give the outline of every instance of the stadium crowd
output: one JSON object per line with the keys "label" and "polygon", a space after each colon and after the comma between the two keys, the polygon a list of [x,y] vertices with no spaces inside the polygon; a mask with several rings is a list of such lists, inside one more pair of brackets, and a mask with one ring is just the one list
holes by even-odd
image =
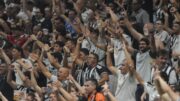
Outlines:
{"label": "stadium crowd", "polygon": [[180,101],[180,0],[0,0],[0,101]]}

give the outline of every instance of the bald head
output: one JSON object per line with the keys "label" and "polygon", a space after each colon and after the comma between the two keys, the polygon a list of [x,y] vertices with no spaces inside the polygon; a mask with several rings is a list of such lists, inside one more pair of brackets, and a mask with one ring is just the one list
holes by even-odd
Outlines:
{"label": "bald head", "polygon": [[70,71],[67,67],[61,67],[63,68],[59,68],[58,75],[58,80],[63,81],[61,80],[66,80],[69,75]]}

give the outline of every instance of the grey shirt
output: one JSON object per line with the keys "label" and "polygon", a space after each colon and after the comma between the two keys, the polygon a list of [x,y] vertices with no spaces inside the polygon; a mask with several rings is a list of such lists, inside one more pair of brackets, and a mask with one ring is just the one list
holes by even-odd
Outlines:
{"label": "grey shirt", "polygon": [[132,16],[135,16],[138,23],[140,23],[140,24],[143,28],[144,24],[145,24],[149,22],[149,17],[148,13],[144,10],[143,9],[139,9],[139,11],[138,12],[134,12],[133,11]]}

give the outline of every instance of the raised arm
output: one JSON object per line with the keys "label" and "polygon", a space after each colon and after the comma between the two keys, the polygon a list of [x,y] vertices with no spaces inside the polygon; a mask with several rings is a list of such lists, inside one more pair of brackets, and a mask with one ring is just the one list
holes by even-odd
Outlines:
{"label": "raised arm", "polygon": [[3,95],[1,91],[0,92],[0,99],[3,101],[8,101],[6,97]]}
{"label": "raised arm", "polygon": [[130,72],[131,75],[133,75],[133,73],[132,68],[134,71],[134,64],[132,59],[131,56],[127,50],[125,43],[123,41],[123,48],[125,55],[128,65]]}
{"label": "raised arm", "polygon": [[1,53],[3,58],[9,66],[10,63],[11,65],[11,60],[10,59],[1,47],[0,49],[0,53]]}
{"label": "raised arm", "polygon": [[164,92],[168,93],[168,94],[172,100],[173,101],[177,101],[180,96],[174,92],[168,84],[158,75],[157,74],[156,80],[159,84],[159,87],[161,87],[161,90]]}
{"label": "raised arm", "polygon": [[141,41],[139,40],[143,38],[143,35],[135,30],[130,22],[129,23],[128,17],[125,17],[124,21],[126,26],[131,33],[131,34],[136,40]]}
{"label": "raised arm", "polygon": [[104,72],[100,74],[100,80],[98,82],[99,85],[103,85],[105,82],[109,80],[109,76],[107,72]]}
{"label": "raised arm", "polygon": [[115,97],[110,91],[108,87],[108,84],[106,82],[103,86],[103,91],[104,95],[108,97],[110,101],[117,101],[117,99]]}
{"label": "raised arm", "polygon": [[6,22],[2,19],[0,17],[0,25],[6,33],[10,33],[10,29]]}
{"label": "raised arm", "polygon": [[80,85],[72,76],[73,75],[69,75],[68,79],[69,77],[69,81],[70,79],[79,91],[81,94],[85,94],[86,90],[85,92],[85,89],[81,86]]}
{"label": "raised arm", "polygon": [[69,47],[68,49],[65,45],[63,48],[64,53],[64,57],[62,61],[64,67],[68,67],[68,56],[70,53]]}
{"label": "raised arm", "polygon": [[9,68],[7,76],[7,83],[14,89],[18,88],[17,87],[17,86],[16,82],[12,80],[12,77],[13,69],[10,65]]}
{"label": "raised arm", "polygon": [[74,8],[78,14],[80,14],[85,2],[84,0],[77,0],[75,3],[73,0],[69,0],[69,2],[73,4]]}
{"label": "raised arm", "polygon": [[77,55],[78,56],[79,56],[81,45],[82,41],[83,42],[84,37],[85,36],[81,37],[78,38],[75,50],[73,54]]}
{"label": "raised arm", "polygon": [[107,46],[107,49],[106,56],[107,54],[106,59],[106,63],[109,70],[110,70],[112,74],[117,74],[118,71],[117,71],[116,67],[113,66],[111,57],[111,53],[113,50],[114,49],[110,46]]}
{"label": "raised arm", "polygon": [[63,7],[62,6],[62,1],[60,0],[52,0],[52,2],[53,8],[52,6],[53,10],[53,14],[54,13],[58,14],[58,17],[61,13],[62,15],[65,11]]}
{"label": "raised arm", "polygon": [[56,60],[55,62],[55,59],[51,54],[49,50],[50,50],[50,48],[47,43],[46,45],[45,43],[44,47],[43,47],[45,52],[46,52],[48,59],[53,66],[58,69],[62,67],[61,66]]}
{"label": "raised arm", "polygon": [[25,49],[28,45],[31,41],[32,43],[32,40],[30,36],[27,41],[23,44],[22,48]]}
{"label": "raised arm", "polygon": [[78,24],[73,24],[67,16],[63,15],[61,15],[62,19],[63,17],[65,21],[70,24],[77,33],[81,33],[80,26],[81,22],[79,18],[76,17],[76,23]]}
{"label": "raised arm", "polygon": [[42,90],[38,85],[34,75],[33,71],[30,72],[31,77],[31,81],[33,86],[37,93],[41,95],[43,93]]}
{"label": "raised arm", "polygon": [[39,65],[42,73],[49,79],[51,79],[52,75],[41,61],[38,61],[38,65]]}
{"label": "raised arm", "polygon": [[165,21],[164,19],[164,29],[170,33],[168,34],[172,34],[173,32],[173,31],[169,26],[169,16],[167,12],[163,11]]}
{"label": "raised arm", "polygon": [[17,72],[20,78],[23,82],[24,83],[25,83],[27,79],[26,78],[22,71],[21,71],[19,67],[15,67],[15,69]]}
{"label": "raised arm", "polygon": [[76,3],[77,6],[80,11],[83,7],[85,3],[85,0],[77,0]]}
{"label": "raised arm", "polygon": [[[34,35],[31,35],[31,39],[35,41],[37,45],[41,48],[43,48],[44,44],[45,43],[43,43],[37,39],[38,38]],[[41,31],[37,33],[43,33]]]}
{"label": "raised arm", "polygon": [[154,35],[154,31],[150,31],[154,29],[152,24],[149,25],[152,26],[152,27],[149,32],[150,38],[150,49],[151,53],[155,54],[156,52],[156,48]]}
{"label": "raised arm", "polygon": [[2,38],[7,38],[7,34],[4,32],[0,31],[0,36],[4,37]]}
{"label": "raised arm", "polygon": [[[105,51],[106,51],[106,48],[107,46],[103,44],[98,43],[98,38],[97,40],[90,37],[89,37],[91,41],[96,47]],[[99,36],[98,36],[98,37],[102,38]]]}
{"label": "raised arm", "polygon": [[53,85],[57,86],[58,90],[63,96],[67,101],[74,101],[73,97],[65,90],[64,89],[63,87],[62,89],[61,82],[59,81],[57,81],[53,83],[55,84]]}
{"label": "raised arm", "polygon": [[110,7],[106,7],[107,12],[109,13],[113,22],[118,22],[119,19],[117,15],[112,11]]}
{"label": "raised arm", "polygon": [[[20,67],[15,67],[16,70],[20,78],[23,83],[23,85],[25,85],[27,87],[31,87],[32,85],[30,79],[27,79],[27,78],[22,71],[21,69],[20,71]],[[32,69],[32,68],[31,67],[31,69]],[[29,71],[29,70],[28,69],[28,71]]]}

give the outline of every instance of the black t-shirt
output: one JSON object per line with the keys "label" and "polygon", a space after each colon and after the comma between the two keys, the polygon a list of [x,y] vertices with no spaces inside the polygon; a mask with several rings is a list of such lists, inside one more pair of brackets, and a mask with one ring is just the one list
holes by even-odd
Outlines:
{"label": "black t-shirt", "polygon": [[13,96],[14,92],[12,88],[6,81],[6,77],[4,76],[0,76],[0,90],[5,97],[6,97],[8,101],[13,101]]}

